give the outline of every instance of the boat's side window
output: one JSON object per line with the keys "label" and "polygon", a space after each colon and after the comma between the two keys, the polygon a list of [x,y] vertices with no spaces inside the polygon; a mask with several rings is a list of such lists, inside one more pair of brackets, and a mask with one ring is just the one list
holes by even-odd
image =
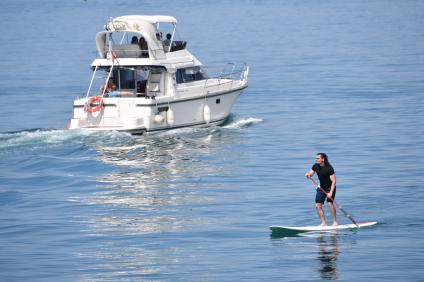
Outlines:
{"label": "boat's side window", "polygon": [[178,84],[207,79],[208,78],[206,74],[204,73],[200,67],[188,67],[190,68],[186,68],[178,69],[176,75],[176,80]]}

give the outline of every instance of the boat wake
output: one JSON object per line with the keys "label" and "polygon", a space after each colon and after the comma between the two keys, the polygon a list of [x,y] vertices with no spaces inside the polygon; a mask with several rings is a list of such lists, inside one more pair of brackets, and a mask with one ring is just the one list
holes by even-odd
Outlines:
{"label": "boat wake", "polygon": [[254,117],[246,118],[241,118],[234,116],[230,116],[229,120],[222,126],[223,128],[238,129],[247,128],[263,122],[263,120],[259,118],[252,118]]}
{"label": "boat wake", "polygon": [[12,132],[0,133],[0,149],[8,149],[18,147],[27,146],[31,146],[43,143],[47,144],[62,143],[65,137],[64,130],[58,130],[36,129],[25,130],[16,132]]}
{"label": "boat wake", "polygon": [[[59,146],[66,144],[97,145],[116,147],[117,146],[134,146],[134,143],[140,140],[147,141],[146,139],[157,139],[153,136],[165,136],[179,138],[186,135],[192,139],[196,139],[196,136],[201,137],[205,134],[209,135],[211,132],[211,128],[185,128],[166,131],[156,134],[148,134],[141,136],[133,136],[128,133],[113,131],[98,131],[96,132],[87,130],[43,129],[38,128],[14,132],[10,132],[0,133],[0,152],[6,152],[11,150],[26,149],[37,149],[46,147]],[[248,128],[264,121],[258,118],[242,118],[231,115],[229,119],[224,125],[213,128],[211,133],[229,130],[238,130]]]}
{"label": "boat wake", "polygon": [[[48,129],[31,129],[15,132],[0,133],[0,151],[5,151],[25,148],[30,149],[34,149],[59,145],[73,143],[79,143],[83,144],[90,139],[95,140],[102,139],[106,140],[109,138],[120,136],[127,136],[130,134],[114,132],[106,132],[102,133],[83,130]],[[103,134],[105,138],[101,138]]]}

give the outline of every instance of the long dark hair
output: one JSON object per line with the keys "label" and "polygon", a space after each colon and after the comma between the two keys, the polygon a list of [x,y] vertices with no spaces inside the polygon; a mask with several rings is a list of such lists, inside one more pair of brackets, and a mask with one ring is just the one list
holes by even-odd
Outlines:
{"label": "long dark hair", "polygon": [[328,158],[328,156],[324,153],[317,153],[317,155],[320,155],[323,159],[324,157],[324,164],[325,166],[329,166],[330,164]]}

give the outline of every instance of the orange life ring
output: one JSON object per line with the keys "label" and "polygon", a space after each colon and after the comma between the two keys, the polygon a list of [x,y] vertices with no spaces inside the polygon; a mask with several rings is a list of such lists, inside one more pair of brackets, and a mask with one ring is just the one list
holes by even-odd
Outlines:
{"label": "orange life ring", "polygon": [[96,112],[100,110],[104,107],[103,101],[101,96],[94,96],[90,97],[86,106],[86,111],[90,113]]}

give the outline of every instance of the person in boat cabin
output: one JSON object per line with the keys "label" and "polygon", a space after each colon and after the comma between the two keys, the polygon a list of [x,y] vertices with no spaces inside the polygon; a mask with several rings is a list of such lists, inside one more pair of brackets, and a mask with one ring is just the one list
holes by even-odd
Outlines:
{"label": "person in boat cabin", "polygon": [[337,226],[336,210],[333,203],[332,199],[334,199],[336,194],[336,177],[335,172],[332,166],[329,162],[328,157],[325,153],[318,153],[316,156],[315,163],[310,170],[304,175],[308,178],[311,178],[316,172],[320,181],[320,187],[325,190],[327,194],[323,193],[318,187],[316,191],[315,205],[317,212],[321,221],[321,226],[325,226],[327,225],[324,213],[322,207],[326,198],[333,220],[333,226]]}
{"label": "person in boat cabin", "polygon": [[145,96],[146,94],[146,88],[147,80],[141,80],[137,82],[137,96],[140,97]]}
{"label": "person in boat cabin", "polygon": [[146,40],[141,36],[138,43],[141,51],[141,56],[142,58],[149,57],[148,52],[148,46]]}
{"label": "person in boat cabin", "polygon": [[139,41],[137,36],[133,36],[131,42],[131,44],[138,44],[138,40]]}
{"label": "person in boat cabin", "polygon": [[114,82],[113,78],[109,78],[108,82],[100,87],[100,92],[101,94],[105,93],[110,93],[114,91],[116,91],[117,88],[115,83]]}
{"label": "person in boat cabin", "polygon": [[172,36],[170,33],[167,33],[166,38],[167,39],[163,41],[163,44],[165,48],[169,48],[170,44],[171,44],[171,40]]}

